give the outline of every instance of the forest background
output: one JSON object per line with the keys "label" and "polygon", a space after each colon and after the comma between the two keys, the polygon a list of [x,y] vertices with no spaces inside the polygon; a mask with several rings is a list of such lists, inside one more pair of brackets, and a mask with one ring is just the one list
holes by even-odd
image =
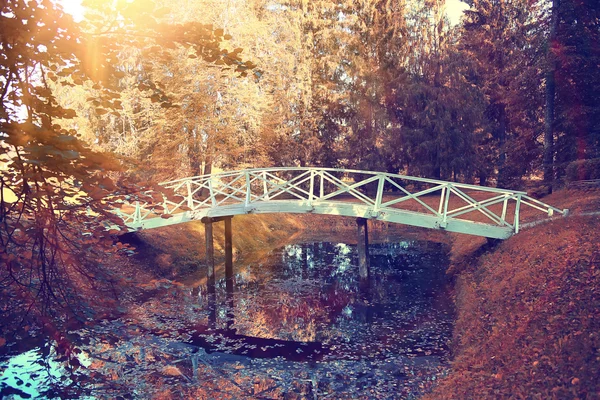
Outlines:
{"label": "forest background", "polygon": [[77,21],[50,0],[3,0],[1,4],[0,69],[0,155],[2,162],[0,209],[0,280],[3,290],[2,320],[9,321],[26,309],[57,316],[87,309],[79,294],[83,285],[113,292],[122,278],[105,264],[105,253],[127,251],[113,242],[118,230],[105,231],[105,223],[122,224],[111,211],[119,201],[143,198],[142,189],[167,179],[211,173],[214,169],[278,166],[314,166],[373,170],[520,189],[530,179],[543,181],[547,191],[567,179],[598,179],[600,148],[600,4],[594,0],[472,0],[460,24],[450,25],[443,0],[386,0],[261,0],[83,1],[83,20]]}

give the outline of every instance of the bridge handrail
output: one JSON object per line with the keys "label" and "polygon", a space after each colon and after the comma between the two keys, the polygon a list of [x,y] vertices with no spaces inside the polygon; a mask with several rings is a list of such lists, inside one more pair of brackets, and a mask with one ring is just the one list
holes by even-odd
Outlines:
{"label": "bridge handrail", "polygon": [[[225,212],[236,214],[254,212],[304,212],[333,213],[337,215],[359,216],[418,226],[503,238],[519,232],[521,204],[546,213],[550,217],[555,213],[566,215],[568,210],[561,210],[531,197],[522,191],[488,187],[374,171],[311,167],[276,167],[227,171],[166,181],[158,184],[175,192],[178,197],[169,199],[163,195],[159,207],[146,203],[142,204],[136,203],[134,212],[129,214],[120,210],[117,212],[130,227],[156,227],[173,223],[162,222],[159,218],[171,218],[175,211],[179,212],[177,221],[182,222],[199,218],[203,215],[215,215]],[[487,223],[461,217],[472,212],[483,214],[486,218]],[[432,205],[424,196],[439,192],[439,204]],[[369,184],[377,186],[375,196],[359,189]],[[425,184],[425,190],[406,185],[406,181]],[[449,206],[450,196],[459,198],[462,204]],[[413,200],[422,211],[415,211],[414,206],[405,206]],[[386,192],[384,188],[392,186],[394,192]],[[496,209],[501,206],[501,212],[490,209],[493,205]],[[348,197],[339,198],[348,195],[352,196],[353,200],[348,201]],[[475,196],[470,191],[483,192]],[[512,223],[507,219],[513,215]],[[291,172],[298,174],[281,174]]]}
{"label": "bridge handrail", "polygon": [[229,171],[224,171],[212,174],[200,175],[161,182],[159,185],[163,186],[191,180],[225,177],[238,175],[243,172],[273,172],[288,171],[292,172],[297,171],[315,171],[338,172],[356,174],[374,175],[406,180],[440,185],[450,183],[456,187],[467,189],[484,191],[498,193],[522,194],[526,196],[527,192],[508,189],[487,187],[463,183],[445,181],[390,173],[386,172],[349,169],[326,168],[312,167],[274,167],[272,168],[258,168]]}

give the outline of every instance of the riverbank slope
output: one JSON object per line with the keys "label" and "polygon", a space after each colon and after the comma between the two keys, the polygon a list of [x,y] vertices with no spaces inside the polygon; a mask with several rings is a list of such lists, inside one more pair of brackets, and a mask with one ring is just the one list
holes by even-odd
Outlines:
{"label": "riverbank slope", "polygon": [[560,219],[531,228],[491,248],[483,248],[463,237],[456,237],[453,246],[454,262],[449,271],[456,277],[456,296],[457,318],[454,331],[454,359],[450,374],[441,381],[426,399],[488,399],[505,398],[560,399],[571,398],[588,399],[600,397],[600,253],[600,216],[591,214],[600,209],[600,191],[562,191],[543,200],[572,210],[574,215],[565,219]]}

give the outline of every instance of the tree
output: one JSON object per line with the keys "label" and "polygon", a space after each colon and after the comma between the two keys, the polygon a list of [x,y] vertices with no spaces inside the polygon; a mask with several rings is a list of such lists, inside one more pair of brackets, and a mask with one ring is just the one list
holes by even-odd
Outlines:
{"label": "tree", "polygon": [[[103,279],[112,283],[109,273],[95,266],[106,250],[113,250],[111,237],[102,228],[103,223],[114,225],[117,221],[114,215],[109,212],[102,198],[110,192],[118,193],[117,187],[106,177],[104,172],[118,167],[108,157],[91,151],[78,140],[75,132],[63,128],[57,120],[74,117],[74,112],[58,105],[47,83],[51,78],[72,86],[80,78],[96,71],[95,67],[82,62],[85,47],[79,41],[77,26],[50,1],[24,2],[18,1],[3,1],[0,17],[3,29],[0,38],[0,55],[3,60],[0,70],[1,93],[0,126],[0,154],[4,166],[0,181],[2,192],[0,199],[0,279],[5,289],[3,299],[9,302],[9,307],[2,307],[3,321],[12,322],[9,316],[33,309],[45,314],[55,311],[57,306],[72,307],[77,287],[94,286]],[[85,231],[91,236],[81,236]]]}
{"label": "tree", "polygon": [[546,99],[544,127],[544,145],[543,164],[544,180],[551,190],[554,179],[554,169],[553,165],[554,151],[554,123],[555,95],[556,91],[555,86],[556,60],[552,48],[556,42],[556,37],[558,21],[558,12],[559,0],[552,0],[551,17],[548,36],[547,57],[545,95]]}
{"label": "tree", "polygon": [[[155,9],[139,9],[141,3],[123,3],[111,20],[94,19],[103,29],[84,35],[76,24],[51,1],[43,0],[27,2],[3,1],[0,16],[3,29],[0,39],[0,55],[3,60],[0,70],[0,128],[3,171],[0,181],[0,260],[2,264],[0,280],[8,294],[2,298],[10,303],[4,307],[2,321],[11,322],[10,316],[31,310],[56,316],[79,315],[89,310],[87,300],[78,293],[94,294],[86,289],[101,289],[116,295],[114,284],[121,279],[104,264],[107,255],[122,248],[113,244],[114,235],[123,231],[122,221],[112,211],[127,194],[129,200],[156,200],[138,193],[139,188],[124,181],[114,183],[106,174],[119,169],[119,164],[109,156],[93,151],[78,139],[78,131],[66,128],[66,121],[76,116],[75,111],[60,106],[51,89],[51,84],[70,87],[84,86],[94,88],[96,96],[88,100],[97,115],[111,114],[119,117],[122,104],[119,82],[125,76],[114,61],[120,52],[140,42],[157,41],[163,46],[181,46],[190,48],[196,55],[208,61],[230,66],[241,74],[253,68],[253,64],[242,62],[237,53],[220,49],[223,31],[207,26],[191,24],[174,26],[167,30],[171,34],[162,36],[152,30],[158,27],[151,17]],[[137,85],[163,107],[171,107],[172,103],[162,87],[148,79],[142,79]],[[158,58],[164,52],[156,52]]]}
{"label": "tree", "polygon": [[[177,6],[171,2],[122,2],[112,6],[105,2],[85,2],[86,12],[83,27],[86,35],[105,59],[115,60],[110,66],[113,70],[113,86],[119,88],[116,104],[103,102],[93,87],[82,88],[78,105],[87,114],[88,122],[83,122],[90,134],[87,140],[91,143],[97,142],[101,148],[127,157],[135,175],[144,180],[151,179],[160,180],[184,174],[202,175],[201,165],[206,165],[208,172],[215,154],[223,154],[214,144],[230,139],[228,134],[235,129],[226,130],[215,116],[218,103],[222,103],[221,93],[226,86],[224,75],[243,80],[256,65],[248,61],[241,61],[241,47],[222,46],[233,37],[221,30],[190,16],[200,14],[189,4]],[[92,104],[96,107],[90,109],[89,97],[96,97]],[[179,154],[178,163],[173,162],[173,154]],[[71,95],[63,100],[71,101]],[[108,111],[102,105],[112,107]],[[221,134],[214,135],[220,128]]]}
{"label": "tree", "polygon": [[597,67],[600,60],[600,3],[593,1],[581,1],[561,0],[555,9],[558,15],[551,14],[549,25],[556,23],[555,41],[549,42],[549,60],[555,62],[555,102],[553,131],[554,139],[554,154],[557,178],[561,178],[567,165],[574,160],[596,158],[600,156],[600,121],[598,114],[600,108],[596,98],[600,88],[600,72]]}
{"label": "tree", "polygon": [[[512,142],[521,140],[515,126],[520,120],[510,111],[521,107],[515,107],[515,102],[524,94],[524,88],[510,85],[524,69],[519,55],[527,51],[528,46],[525,28],[532,15],[527,2],[519,0],[474,0],[469,10],[465,11],[466,17],[460,44],[461,52],[475,67],[471,82],[482,90],[487,100],[486,118],[489,122],[489,130],[495,140],[495,151],[499,155],[493,163],[498,171],[498,186],[509,186],[514,184],[513,179],[519,179],[525,173],[530,162],[529,153],[523,152],[524,146],[520,146],[519,151],[512,152]],[[529,68],[536,68],[529,62]],[[484,182],[486,177],[482,176]]]}

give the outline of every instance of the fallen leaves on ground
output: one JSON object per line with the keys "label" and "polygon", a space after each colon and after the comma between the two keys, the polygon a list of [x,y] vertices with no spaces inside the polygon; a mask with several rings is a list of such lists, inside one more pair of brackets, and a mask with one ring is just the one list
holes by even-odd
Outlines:
{"label": "fallen leaves on ground", "polygon": [[451,372],[426,399],[544,398],[598,398],[600,394],[600,318],[600,264],[595,262],[595,255],[600,254],[600,216],[574,216],[538,226],[525,231],[490,250],[457,275],[457,308],[459,312],[454,334],[455,358]]}

